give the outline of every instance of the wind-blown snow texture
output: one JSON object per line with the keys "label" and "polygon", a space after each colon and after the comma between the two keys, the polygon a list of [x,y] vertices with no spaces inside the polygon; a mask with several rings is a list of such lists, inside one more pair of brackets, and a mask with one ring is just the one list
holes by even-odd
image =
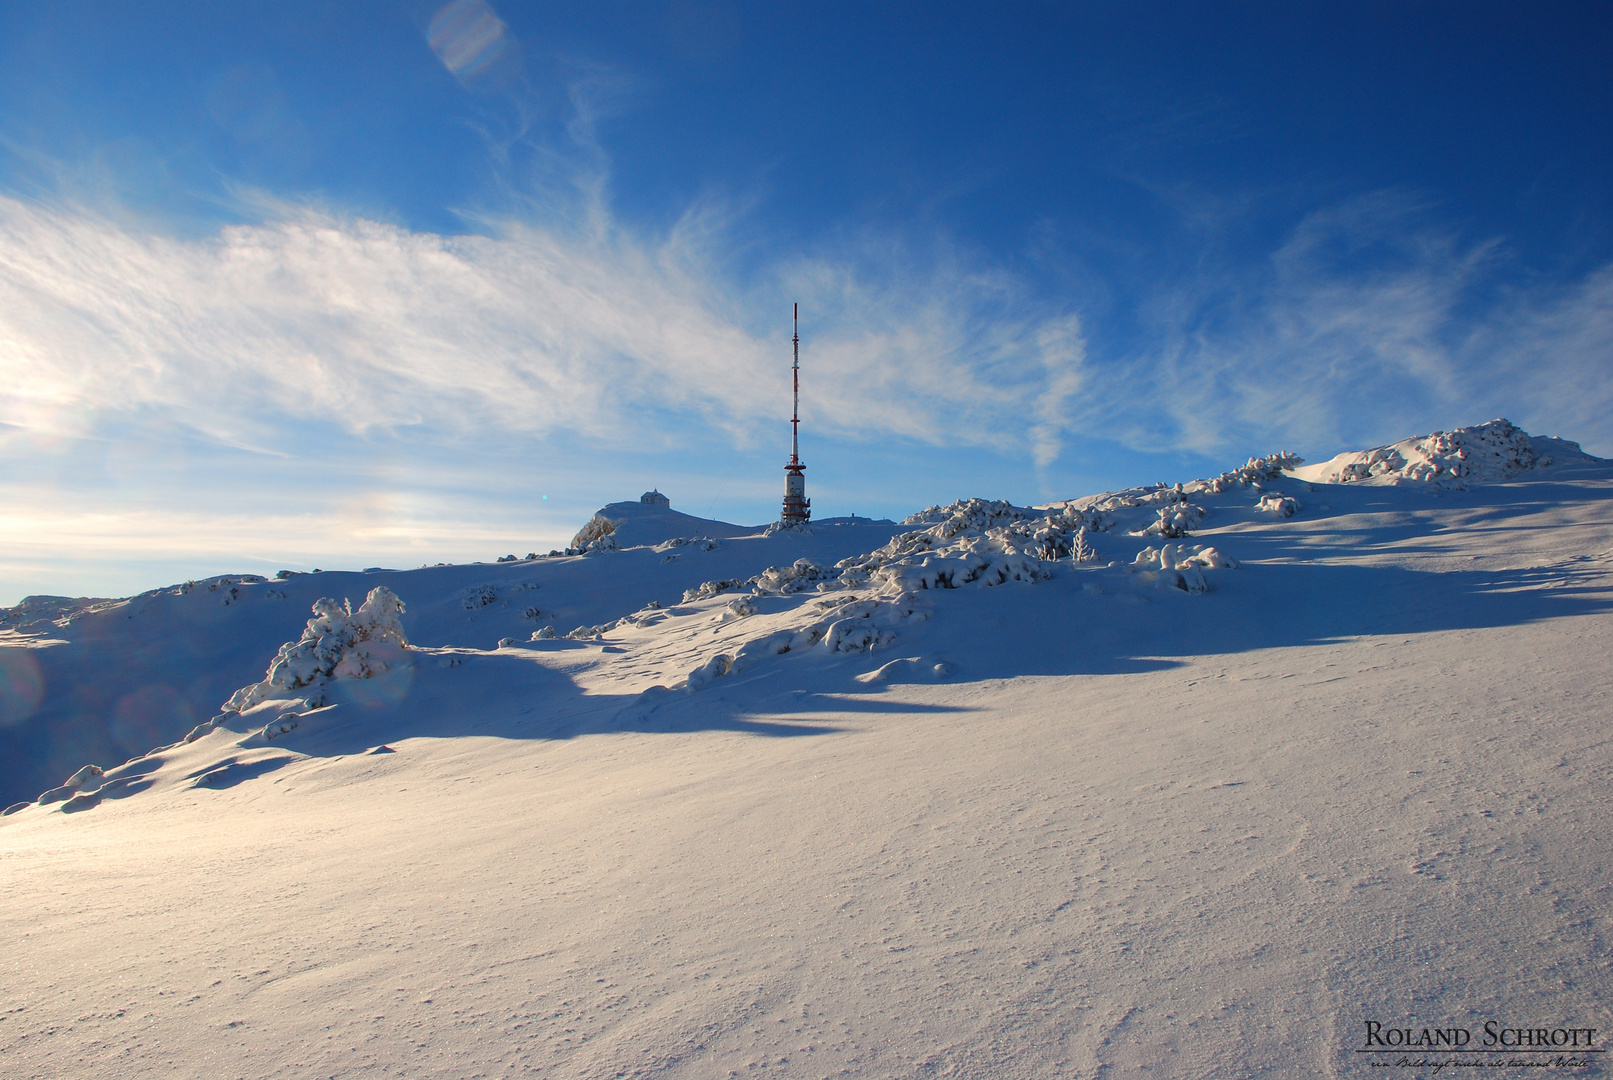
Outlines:
{"label": "wind-blown snow texture", "polygon": [[891,523],[813,521],[811,532],[746,529],[633,502],[605,506],[564,556],[409,571],[219,578],[116,601],[35,597],[0,616],[0,787],[12,807],[0,821],[0,919],[9,944],[0,1074],[24,1077],[76,1074],[825,1076],[1369,1075],[1363,1024],[1613,1027],[1613,892],[1603,806],[1613,770],[1608,738],[1613,465],[1499,421],[1309,465],[1279,454],[1215,477],[1025,508],[976,498]]}

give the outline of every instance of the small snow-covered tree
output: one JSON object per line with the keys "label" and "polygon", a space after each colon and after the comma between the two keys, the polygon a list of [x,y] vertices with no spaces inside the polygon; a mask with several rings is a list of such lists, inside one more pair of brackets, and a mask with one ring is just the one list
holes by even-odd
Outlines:
{"label": "small snow-covered tree", "polygon": [[320,598],[312,607],[314,617],[308,620],[300,640],[283,644],[268,669],[264,680],[238,690],[222,708],[228,712],[242,712],[274,695],[276,691],[287,692],[307,687],[332,677],[368,678],[390,667],[384,654],[395,649],[407,649],[408,643],[399,618],[405,606],[391,590],[380,585],[371,591],[356,612],[348,601],[339,604],[332,598]]}
{"label": "small snow-covered tree", "polygon": [[1087,542],[1087,531],[1084,525],[1078,529],[1073,538],[1071,546],[1072,561],[1078,564],[1092,562],[1097,559],[1097,551]]}

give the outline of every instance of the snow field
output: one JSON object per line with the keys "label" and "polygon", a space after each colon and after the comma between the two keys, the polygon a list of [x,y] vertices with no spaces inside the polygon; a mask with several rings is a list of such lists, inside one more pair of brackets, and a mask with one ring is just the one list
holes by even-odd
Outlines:
{"label": "snow field", "polygon": [[[80,769],[64,797],[0,817],[0,929],[13,949],[0,1032],[0,1073],[228,1075],[869,1076],[1366,1076],[1353,1048],[1366,1018],[1605,1025],[1613,976],[1613,885],[1602,805],[1613,771],[1604,718],[1613,711],[1613,467],[1560,456],[1497,487],[1310,483],[1266,458],[1220,477],[1028,509],[973,499],[883,530],[725,537],[712,551],[644,533],[630,545],[566,559],[391,574],[409,663],[321,676],[322,708],[288,688],[100,776]],[[254,628],[254,660],[213,702],[260,675],[317,596],[367,595],[373,574],[277,582],[296,606],[240,586],[231,607],[168,595],[139,621],[108,607],[28,642],[51,689],[67,659],[133,685],[152,655],[128,644],[189,626]],[[547,617],[595,628],[586,638],[532,637],[532,584]],[[1190,535],[1168,536],[1162,510],[1181,515]]]}

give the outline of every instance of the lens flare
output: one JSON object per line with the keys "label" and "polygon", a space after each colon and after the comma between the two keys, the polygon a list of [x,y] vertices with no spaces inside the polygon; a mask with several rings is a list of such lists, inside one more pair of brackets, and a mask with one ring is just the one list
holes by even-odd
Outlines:
{"label": "lens flare", "polygon": [[0,648],[0,727],[16,725],[25,720],[37,710],[43,699],[44,681],[40,667],[31,650],[23,648]]}
{"label": "lens flare", "polygon": [[182,735],[197,722],[193,709],[175,690],[164,684],[153,684],[138,688],[120,699],[113,710],[112,731],[119,744],[128,748],[141,748],[137,752],[172,741]]}
{"label": "lens flare", "polygon": [[428,26],[428,41],[448,70],[461,79],[470,79],[487,72],[500,59],[510,44],[506,25],[484,0],[455,0],[439,10]]}
{"label": "lens flare", "polygon": [[369,710],[385,708],[399,704],[408,697],[415,674],[415,666],[403,657],[390,668],[367,679],[336,679],[331,686],[332,694],[339,702]]}

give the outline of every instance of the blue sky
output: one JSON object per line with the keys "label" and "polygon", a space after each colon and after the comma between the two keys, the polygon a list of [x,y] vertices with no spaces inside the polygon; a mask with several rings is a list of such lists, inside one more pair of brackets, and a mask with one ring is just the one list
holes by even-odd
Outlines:
{"label": "blue sky", "polygon": [[458,561],[558,547],[596,506],[658,486],[687,512],[753,522],[775,516],[788,444],[789,304],[802,303],[804,458],[817,514],[893,515],[973,494],[1031,502],[1216,471],[1279,448],[1313,458],[1500,416],[1613,456],[1613,74],[1613,6],[1598,4],[493,4],[14,3],[0,10],[0,491],[0,604],[34,592],[113,595],[215,572]]}

